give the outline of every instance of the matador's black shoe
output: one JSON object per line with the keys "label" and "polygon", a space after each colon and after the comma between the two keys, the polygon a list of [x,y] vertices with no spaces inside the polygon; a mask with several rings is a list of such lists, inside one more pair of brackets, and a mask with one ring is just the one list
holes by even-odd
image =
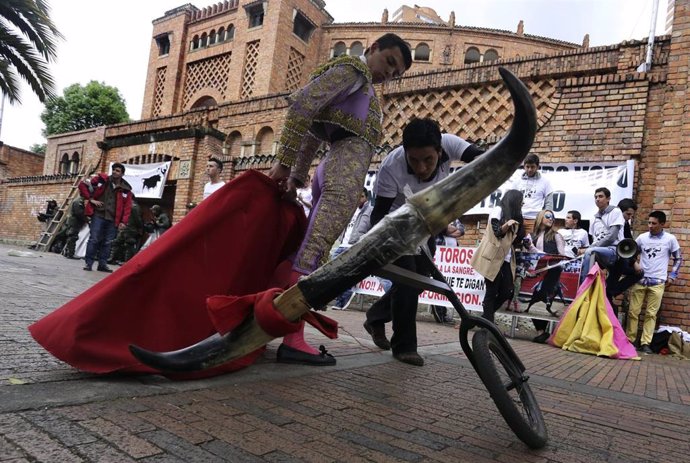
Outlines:
{"label": "matador's black shoe", "polygon": [[327,351],[323,345],[319,345],[320,353],[318,354],[311,354],[293,348],[282,343],[277,350],[277,362],[280,363],[297,364],[319,366],[331,366],[336,364],[336,359],[330,354]]}

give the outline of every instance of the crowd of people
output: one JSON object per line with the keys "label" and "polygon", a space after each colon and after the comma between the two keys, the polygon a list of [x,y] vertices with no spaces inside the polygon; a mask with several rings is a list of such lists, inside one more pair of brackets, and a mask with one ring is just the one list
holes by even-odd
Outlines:
{"label": "crowd of people", "polygon": [[[151,205],[145,218],[144,211],[136,200],[130,184],[123,177],[127,166],[121,163],[112,163],[111,174],[99,173],[81,181],[78,186],[79,195],[70,202],[66,218],[53,239],[52,251],[71,259],[85,258],[84,271],[92,271],[94,262],[99,262],[95,270],[111,274],[113,270],[109,265],[121,265],[128,261],[138,252],[148,247],[172,226],[169,214],[158,204]],[[223,168],[223,162],[217,157],[210,157],[206,170],[209,180],[204,186],[203,199],[207,198],[226,183],[219,178]],[[43,222],[50,221],[55,215],[58,203],[52,199],[48,205],[50,210],[40,215],[39,220]],[[84,245],[81,253],[77,250],[80,239]]]}

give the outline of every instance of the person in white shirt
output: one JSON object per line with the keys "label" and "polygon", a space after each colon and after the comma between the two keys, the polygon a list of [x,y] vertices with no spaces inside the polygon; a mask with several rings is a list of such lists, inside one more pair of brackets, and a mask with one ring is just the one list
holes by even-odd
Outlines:
{"label": "person in white shirt", "polygon": [[308,218],[313,205],[313,200],[311,184],[311,178],[308,174],[304,183],[306,187],[297,189],[296,199],[300,204],[303,208],[305,214]]}
{"label": "person in white shirt", "polygon": [[[370,229],[370,216],[373,208],[370,202],[370,192],[364,187],[359,199],[359,205],[346,229],[339,238],[340,244],[332,253],[331,258],[333,259],[350,247],[358,242],[361,237]],[[343,310],[348,305],[354,294],[351,288],[337,296],[335,305],[331,307],[334,310]]]}
{"label": "person in white shirt", "polygon": [[573,258],[577,256],[580,249],[588,248],[589,244],[589,237],[587,231],[581,228],[580,227],[581,215],[579,211],[575,210],[567,211],[567,215],[565,221],[565,228],[559,229],[558,233],[563,236],[565,243],[565,252],[568,257]]}
{"label": "person in white shirt", "polygon": [[611,193],[606,187],[596,188],[594,198],[598,211],[591,222],[589,234],[594,238],[592,244],[588,249],[579,249],[579,254],[584,254],[580,277],[580,283],[583,282],[591,267],[595,254],[602,267],[609,268],[617,262],[616,246],[624,237],[624,217],[619,207],[610,206]]}
{"label": "person in white shirt", "polygon": [[[678,276],[678,272],[682,263],[679,244],[675,236],[663,230],[666,220],[666,214],[661,211],[654,211],[649,214],[648,221],[649,232],[641,234],[636,240],[640,253],[640,264],[643,274],[642,279],[632,287],[626,330],[626,334],[630,342],[635,342],[639,326],[639,317],[645,297],[647,301],[640,344],[640,351],[646,354],[653,353],[649,345],[655,328],[657,315],[666,286],[674,283]],[[669,259],[673,257],[673,266],[669,275],[668,271]]]}
{"label": "person in white shirt", "polygon": [[223,163],[218,157],[210,157],[207,163],[206,172],[210,181],[204,185],[203,199],[205,199],[226,184],[225,181],[221,180],[220,176],[223,169]]}
{"label": "person in white shirt", "polygon": [[545,209],[553,210],[552,198],[553,188],[549,180],[545,178],[539,170],[539,157],[535,154],[529,154],[525,159],[523,165],[524,172],[520,177],[510,182],[508,189],[515,189],[523,192],[523,200],[522,215],[524,219],[535,219],[538,213]]}
{"label": "person in white shirt", "polygon": [[[375,203],[370,219],[372,228],[387,214],[403,205],[407,197],[444,179],[450,174],[450,165],[452,161],[469,162],[482,153],[481,149],[457,136],[449,134],[442,134],[438,123],[431,118],[411,120],[403,131],[403,145],[391,151],[382,162],[374,185]],[[374,304],[369,308],[364,326],[376,345],[385,350],[392,349],[393,357],[402,362],[422,367],[424,359],[417,353],[416,316],[419,294],[421,290],[402,284],[394,283],[390,289]],[[421,255],[406,255],[398,259],[395,264],[408,270],[423,274],[429,274],[428,259]],[[385,333],[385,322],[393,321],[393,335],[389,343]],[[434,254],[435,240],[431,237],[429,246]]]}

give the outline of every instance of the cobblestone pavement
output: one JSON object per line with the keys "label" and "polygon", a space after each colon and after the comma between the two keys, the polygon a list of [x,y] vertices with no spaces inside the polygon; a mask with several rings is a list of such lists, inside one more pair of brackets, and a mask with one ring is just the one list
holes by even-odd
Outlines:
{"label": "cobblestone pavement", "polygon": [[241,372],[207,380],[175,382],[156,376],[97,376],[78,372],[42,350],[28,334],[27,326],[105,276],[81,271],[83,263],[53,254],[34,253],[34,257],[14,257],[7,253],[27,250],[0,244],[0,347],[4,356],[0,369],[0,462],[60,462],[95,461],[130,462],[265,461],[362,462],[433,461],[512,462],[686,462],[690,453],[690,362],[652,355],[637,361],[617,361],[566,352],[518,338],[510,341],[527,367],[549,430],[549,444],[539,452],[527,449],[506,426],[458,344],[456,331],[452,326],[418,322],[419,349],[428,363],[421,368],[401,364],[375,348],[362,328],[363,313],[355,311],[327,312],[342,324],[340,339],[328,340],[314,332],[307,333],[311,343],[322,343],[339,358],[337,367],[299,367],[275,364],[275,340],[259,363]]}

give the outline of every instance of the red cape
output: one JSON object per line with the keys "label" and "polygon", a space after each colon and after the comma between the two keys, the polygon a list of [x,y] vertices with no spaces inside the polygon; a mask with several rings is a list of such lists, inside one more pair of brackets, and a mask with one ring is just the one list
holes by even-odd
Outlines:
{"label": "red cape", "polygon": [[[138,362],[127,349],[130,343],[154,351],[176,350],[193,344],[217,332],[207,311],[207,297],[215,295],[244,295],[261,292],[277,284],[272,278],[279,264],[298,249],[306,227],[306,220],[301,206],[282,200],[274,182],[259,172],[249,171],[230,182],[196,207],[181,221],[118,270],[66,304],[28,327],[34,339],[53,355],[81,370],[98,373],[115,372],[160,373]],[[264,349],[259,349],[251,354],[213,369],[177,377],[205,377],[236,370],[251,364]]]}

